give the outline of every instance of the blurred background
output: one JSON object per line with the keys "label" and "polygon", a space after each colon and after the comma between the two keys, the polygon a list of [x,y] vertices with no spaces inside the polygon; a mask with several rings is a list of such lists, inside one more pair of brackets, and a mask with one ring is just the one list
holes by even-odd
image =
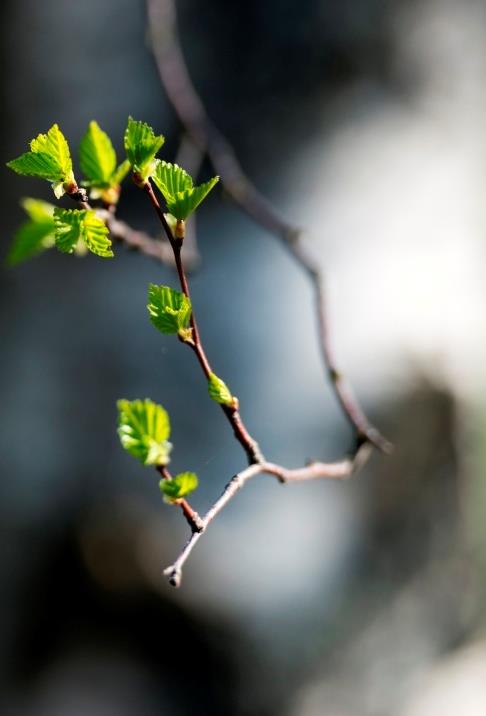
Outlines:
{"label": "blurred background", "polygon": [[[116,435],[116,399],[148,396],[164,405],[172,416],[173,470],[196,470],[202,484],[193,502],[202,514],[245,461],[221,414],[210,401],[191,352],[153,330],[145,313],[147,283],[176,283],[171,270],[119,246],[115,260],[81,259],[52,252],[12,269],[0,268],[0,496],[0,712],[9,716],[136,716],[207,714],[310,716],[474,716],[486,713],[485,583],[486,569],[484,238],[486,231],[486,5],[480,0],[302,0],[248,0],[244,2],[181,0],[176,3],[183,47],[191,75],[214,121],[229,138],[250,177],[288,219],[307,228],[306,246],[326,270],[334,342],[339,364],[351,380],[369,416],[395,445],[393,457],[374,456],[357,480],[282,487],[268,477],[255,478],[215,521],[188,561],[181,590],[173,590],[161,574],[187,539],[187,528],[179,513],[162,504],[155,476],[122,451]],[[295,467],[310,458],[339,459],[351,448],[352,434],[325,379],[319,359],[310,285],[278,241],[240,212],[219,189],[200,211],[197,228],[202,264],[191,281],[201,329],[214,368],[240,398],[243,417],[268,458]],[[58,121],[75,152],[89,120],[96,119],[121,149],[127,114],[145,120],[167,136],[164,158],[175,159],[182,131],[159,81],[149,46],[146,10],[142,0],[14,1],[1,3],[2,164],[25,150],[29,139]],[[23,216],[18,204],[22,195],[53,199],[47,183],[21,178],[1,168],[2,259]],[[118,213],[134,226],[155,234],[158,226],[142,195],[127,181]]]}

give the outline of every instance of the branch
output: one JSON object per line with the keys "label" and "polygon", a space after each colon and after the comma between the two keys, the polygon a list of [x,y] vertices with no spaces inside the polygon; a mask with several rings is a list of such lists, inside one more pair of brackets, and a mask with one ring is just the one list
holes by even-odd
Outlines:
{"label": "branch", "polygon": [[[143,242],[137,247],[142,251],[142,246],[147,249],[153,250],[153,246],[170,248],[164,244],[149,237],[141,232],[137,232],[133,230],[126,224],[115,219],[113,211],[107,210],[96,210],[98,214],[105,222],[108,228],[114,237],[132,243],[138,241]],[[193,533],[203,530],[203,525],[201,519],[198,514],[191,506],[186,499],[183,498],[175,500],[173,504],[180,506],[184,516],[190,527]],[[85,210],[94,210],[90,204],[85,190],[76,186],[67,194]],[[163,479],[171,479],[171,475],[168,469],[164,466],[156,466],[156,471],[161,475]],[[145,250],[143,252],[149,255],[154,255]],[[174,264],[174,260],[171,254],[172,264]],[[163,262],[171,263],[170,259]],[[153,257],[160,258],[158,255]]]}
{"label": "branch", "polygon": [[182,569],[195,546],[204,533],[211,522],[233,498],[240,489],[252,478],[260,474],[267,474],[275,477],[282,483],[302,482],[317,479],[347,479],[357,472],[368,459],[371,453],[371,446],[368,441],[360,444],[352,457],[333,463],[313,462],[302,468],[290,469],[266,461],[251,465],[244,470],[234,475],[224,489],[221,495],[200,521],[198,529],[192,529],[189,539],[176,560],[164,570],[164,574],[168,577],[170,584],[175,587],[179,587],[182,579]]}
{"label": "branch", "polygon": [[[178,238],[174,236],[169,226],[162,209],[149,180],[142,185],[144,190],[148,196],[152,205],[160,220],[172,250],[182,292],[191,300],[189,285],[181,257],[181,251],[183,243],[183,236]],[[232,406],[224,405],[220,406],[232,427],[235,437],[244,449],[250,465],[264,462],[264,457],[257,442],[250,434],[240,416],[238,403]],[[194,308],[192,308],[190,323],[192,330],[192,340],[182,341],[191,347],[207,380],[213,372],[202,343],[195,315]]]}
{"label": "branch", "polygon": [[[170,246],[167,242],[153,238],[144,232],[133,229],[126,223],[117,219],[115,216],[111,215],[105,219],[107,226],[113,238],[126,244],[129,249],[138,251],[172,268],[175,267],[174,257]],[[184,263],[186,271],[191,271],[197,268],[200,262],[200,257],[195,242],[190,241],[188,244],[184,253]]]}
{"label": "branch", "polygon": [[217,173],[221,176],[227,192],[240,207],[258,223],[280,239],[309,277],[314,285],[321,352],[326,370],[337,398],[345,415],[359,438],[365,439],[386,454],[391,451],[392,446],[370,422],[364,413],[355,397],[351,387],[337,367],[331,348],[329,321],[326,313],[323,275],[318,262],[307,254],[302,245],[302,229],[289,223],[277,213],[271,205],[258,191],[245,174],[230,144],[212,122],[192,83],[181,48],[178,32],[174,0],[146,0],[154,56],[162,84],[185,130],[202,152],[208,155]]}
{"label": "branch", "polygon": [[[164,241],[152,237],[144,232],[133,229],[126,223],[116,218],[115,213],[116,206],[112,205],[109,209],[100,209],[92,206],[89,202],[86,190],[76,185],[68,194],[83,209],[96,211],[97,215],[103,220],[108,228],[113,239],[123,242],[132,250],[136,250],[173,268],[175,265],[173,253],[169,245]],[[193,239],[186,247],[184,258],[185,270],[192,271],[199,265],[200,259],[196,244]]]}

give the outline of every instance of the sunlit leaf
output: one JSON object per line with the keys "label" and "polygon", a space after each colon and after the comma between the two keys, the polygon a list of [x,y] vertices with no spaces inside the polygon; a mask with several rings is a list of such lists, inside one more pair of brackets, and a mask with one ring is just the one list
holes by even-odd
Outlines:
{"label": "sunlit leaf", "polygon": [[111,241],[108,236],[108,229],[102,220],[96,216],[95,212],[91,210],[67,210],[56,208],[54,212],[56,247],[64,253],[73,253],[79,241],[82,241],[91,252],[101,257],[112,257]]}
{"label": "sunlit leaf", "polygon": [[130,401],[122,399],[117,402],[119,414],[118,432],[122,446],[132,455],[138,459],[145,465],[156,465],[163,466],[168,464],[170,460],[169,456],[172,446],[168,441],[170,434],[170,423],[168,414],[162,406],[155,403],[148,399]]}
{"label": "sunlit leaf", "polygon": [[188,495],[195,491],[198,486],[198,479],[196,474],[192,472],[183,472],[170,479],[164,479],[159,482],[159,486],[164,496],[165,501],[171,503]]}
{"label": "sunlit leaf", "polygon": [[184,220],[198,207],[218,181],[220,177],[215,177],[207,182],[196,187],[193,186],[193,181],[189,174],[183,169],[177,165],[162,161],[157,161],[155,171],[153,178],[154,182],[162,194],[165,200],[170,213],[177,219]]}
{"label": "sunlit leaf", "polygon": [[150,319],[154,326],[163,333],[168,334],[177,334],[179,331],[187,328],[189,324],[191,315],[191,302],[184,294],[167,286],[150,284],[149,286],[148,303],[147,307],[150,315]]}
{"label": "sunlit leaf", "polygon": [[75,183],[72,167],[72,163],[68,143],[57,124],[54,124],[46,134],[40,134],[30,142],[30,151],[7,163],[7,166],[18,174],[42,178],[52,183],[55,195],[59,198],[65,191],[67,185]]}
{"label": "sunlit leaf", "polygon": [[165,140],[162,135],[156,135],[151,127],[147,124],[129,117],[127,126],[124,137],[124,144],[128,159],[134,171],[140,175],[141,179],[146,180],[152,173],[155,156],[162,146]]}
{"label": "sunlit leaf", "polygon": [[79,151],[79,159],[82,172],[90,185],[101,187],[109,187],[116,168],[116,154],[109,136],[101,129],[96,121],[91,121],[87,130],[81,141]]}
{"label": "sunlit leaf", "polygon": [[230,406],[234,404],[234,399],[228,387],[222,379],[221,379],[213,373],[211,373],[208,380],[208,389],[210,397],[215,401],[221,404]]}

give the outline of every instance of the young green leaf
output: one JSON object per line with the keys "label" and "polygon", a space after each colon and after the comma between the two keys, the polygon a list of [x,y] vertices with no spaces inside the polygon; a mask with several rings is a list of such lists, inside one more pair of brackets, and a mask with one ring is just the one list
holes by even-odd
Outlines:
{"label": "young green leaf", "polygon": [[127,126],[124,137],[124,144],[128,159],[134,172],[136,172],[144,182],[153,173],[155,156],[162,146],[166,139],[161,135],[156,135],[151,127],[145,123],[140,121],[136,121],[129,117]]}
{"label": "young green leaf", "polygon": [[165,334],[176,334],[180,331],[186,329],[189,325],[192,309],[190,300],[182,293],[167,286],[150,284],[149,287],[148,300],[149,302],[147,306],[151,321],[156,328]]}
{"label": "young green leaf", "polygon": [[113,252],[111,248],[112,244],[108,236],[109,232],[107,227],[103,221],[97,217],[94,211],[87,211],[83,223],[83,230],[82,237],[89,251],[101,257],[109,258],[114,256]]}
{"label": "young green leaf", "polygon": [[87,130],[81,141],[79,151],[79,158],[81,169],[87,180],[87,184],[91,186],[102,187],[109,187],[114,173],[116,169],[116,154],[109,136],[100,128],[96,121],[91,121]]}
{"label": "young green leaf", "polygon": [[73,253],[79,242],[83,242],[91,252],[101,257],[110,257],[114,255],[111,249],[111,241],[108,237],[108,229],[102,220],[97,217],[93,210],[67,210],[56,208],[54,214],[56,245],[61,252],[68,253]]}
{"label": "young green leaf", "polygon": [[112,184],[116,186],[116,185],[120,185],[123,180],[126,176],[130,170],[130,163],[128,159],[125,159],[117,168],[114,173],[112,179]]}
{"label": "young green leaf", "polygon": [[73,253],[76,246],[81,237],[81,225],[84,211],[78,210],[67,210],[56,208],[54,212],[56,246],[58,250],[64,253]]}
{"label": "young green leaf", "polygon": [[165,200],[170,213],[179,220],[185,220],[196,209],[219,180],[219,177],[214,177],[209,181],[196,187],[193,186],[193,181],[189,174],[183,169],[177,165],[162,161],[158,161],[154,172],[153,179],[163,196]]}
{"label": "young green leaf", "polygon": [[155,403],[148,399],[130,401],[122,399],[117,402],[119,414],[118,432],[121,443],[125,450],[138,459],[145,465],[156,465],[163,466],[168,464],[170,460],[169,456],[172,446],[168,439],[170,435],[170,423],[168,414],[162,406]]}
{"label": "young green leaf", "polygon": [[166,200],[174,198],[180,193],[184,192],[193,188],[193,181],[190,175],[182,168],[176,164],[169,163],[164,161],[157,161],[156,172],[154,176],[154,181]]}
{"label": "young green leaf", "polygon": [[55,226],[53,216],[54,206],[46,202],[29,198],[26,198],[20,203],[30,218],[20,226],[15,235],[6,259],[8,265],[13,266],[23,261],[31,258],[54,245],[54,238]]}
{"label": "young green leaf", "polygon": [[232,406],[234,403],[234,398],[229,389],[222,379],[221,379],[213,373],[211,373],[208,380],[208,389],[210,397],[215,401],[223,405]]}
{"label": "young green leaf", "polygon": [[47,222],[54,223],[53,215],[55,206],[42,200],[27,197],[21,200],[21,206],[31,219],[32,221],[40,223]]}
{"label": "young green leaf", "polygon": [[33,222],[24,222],[17,230],[6,258],[7,265],[14,266],[39,254],[54,244],[53,237],[53,227]]}
{"label": "young green leaf", "polygon": [[195,491],[198,485],[198,479],[196,474],[192,472],[183,472],[172,478],[167,480],[163,479],[159,482],[159,486],[164,496],[164,501],[171,503],[188,495]]}
{"label": "young green leaf", "polygon": [[52,183],[52,187],[57,198],[64,194],[68,186],[75,184],[69,147],[67,141],[58,126],[54,124],[46,134],[40,134],[30,142],[30,151],[7,163],[7,166],[18,174],[42,178]]}

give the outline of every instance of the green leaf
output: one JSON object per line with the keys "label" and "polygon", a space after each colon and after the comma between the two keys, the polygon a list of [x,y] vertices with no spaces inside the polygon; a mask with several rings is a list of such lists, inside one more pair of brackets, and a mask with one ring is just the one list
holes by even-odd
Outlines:
{"label": "green leaf", "polygon": [[17,158],[7,163],[8,167],[20,175],[40,177],[49,181],[54,182],[60,181],[61,175],[58,165],[55,159],[49,155],[44,153],[38,153],[28,152],[21,155]]}
{"label": "green leaf", "polygon": [[151,127],[145,123],[140,121],[136,121],[129,117],[127,126],[124,137],[124,144],[128,159],[134,171],[139,174],[142,180],[146,180],[152,174],[154,167],[154,158],[166,139],[161,135],[156,135]]}
{"label": "green leaf", "polygon": [[33,153],[44,153],[49,155],[54,158],[58,165],[63,176],[66,177],[72,172],[72,164],[69,147],[68,143],[57,124],[55,124],[49,129],[47,134],[39,134],[36,138],[31,141],[30,148]]}
{"label": "green leaf", "polygon": [[159,486],[164,496],[165,501],[171,503],[194,492],[198,486],[198,479],[196,474],[192,472],[183,472],[172,478],[167,480],[163,479],[159,482]]}
{"label": "green leaf", "polygon": [[232,406],[234,403],[234,399],[229,389],[222,379],[221,379],[213,373],[211,373],[208,380],[208,389],[210,397],[215,401],[223,405]]}
{"label": "green leaf", "polygon": [[130,170],[130,163],[128,158],[121,163],[115,171],[112,178],[112,185],[119,185],[123,180],[126,176]]}
{"label": "green leaf", "polygon": [[116,168],[116,154],[109,136],[100,128],[96,121],[91,121],[87,131],[81,141],[79,151],[79,157],[81,169],[90,186],[103,187],[110,187]]}
{"label": "green leaf", "polygon": [[56,246],[61,252],[68,253],[72,253],[81,237],[81,224],[84,211],[78,210],[67,210],[56,208],[54,212],[55,230]]}
{"label": "green leaf", "polygon": [[158,161],[156,165],[155,172],[153,176],[153,180],[165,199],[168,209],[173,216],[180,220],[185,220],[196,209],[219,180],[219,177],[215,177],[207,182],[196,187],[193,186],[193,181],[189,174],[183,169],[177,165],[162,161]]}
{"label": "green leaf", "polygon": [[149,289],[148,298],[149,302],[147,306],[150,315],[150,319],[154,326],[164,334],[176,334],[181,330],[186,329],[189,325],[192,309],[190,300],[182,293],[167,286],[150,284]]}
{"label": "green leaf", "polygon": [[43,201],[29,198],[22,200],[21,205],[29,216],[29,220],[23,223],[16,232],[6,258],[7,265],[13,266],[33,257],[54,245],[54,236],[55,226],[53,216],[54,206]]}
{"label": "green leaf", "polygon": [[170,460],[169,456],[172,446],[168,439],[170,435],[170,423],[168,414],[162,406],[155,403],[148,399],[130,401],[121,399],[117,403],[119,413],[118,432],[122,446],[132,455],[138,459],[145,465],[156,465],[163,466],[168,464]]}
{"label": "green leaf", "polygon": [[73,253],[79,242],[83,242],[92,253],[102,257],[112,257],[111,241],[108,237],[108,229],[102,220],[97,217],[93,210],[67,210],[56,208],[54,212],[56,246],[63,253]]}
{"label": "green leaf", "polygon": [[32,222],[25,222],[18,228],[6,258],[7,265],[14,266],[39,254],[44,250],[51,247],[54,243],[53,238],[53,226]]}
{"label": "green leaf", "polygon": [[107,227],[103,221],[97,217],[94,211],[87,211],[83,223],[83,229],[82,238],[88,249],[93,253],[101,257],[107,258],[115,256],[111,248],[112,244],[108,236],[109,232]]}
{"label": "green leaf", "polygon": [[17,173],[23,175],[39,177],[52,182],[54,193],[59,198],[65,191],[65,184],[75,184],[69,147],[67,142],[58,125],[54,124],[46,134],[40,134],[30,142],[30,151],[7,163],[7,166]]}
{"label": "green leaf", "polygon": [[190,175],[182,168],[176,164],[172,164],[164,161],[158,161],[154,177],[154,181],[166,200],[176,197],[178,193],[184,192],[193,188],[193,181]]}
{"label": "green leaf", "polygon": [[26,197],[21,202],[22,207],[31,219],[35,222],[49,222],[54,225],[53,213],[56,206],[42,200]]}

